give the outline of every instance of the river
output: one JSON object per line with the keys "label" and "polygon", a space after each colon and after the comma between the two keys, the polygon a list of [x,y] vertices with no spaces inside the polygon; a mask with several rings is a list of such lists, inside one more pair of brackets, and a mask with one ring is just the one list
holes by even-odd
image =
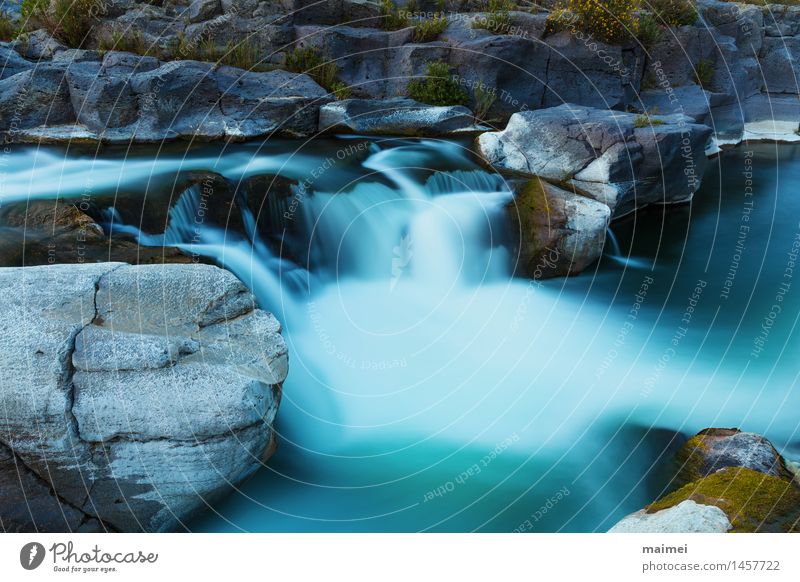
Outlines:
{"label": "river", "polygon": [[[180,195],[165,235],[144,234],[108,206],[103,211],[105,226],[133,234],[145,245],[171,244],[213,260],[233,271],[282,322],[290,353],[290,368],[278,417],[278,452],[256,476],[189,526],[198,531],[601,531],[660,495],[671,474],[670,455],[685,437],[707,426],[734,426],[766,435],[790,459],[798,459],[798,323],[800,286],[795,270],[800,241],[800,148],[792,146],[742,146],[713,160],[692,205],[648,209],[617,221],[603,260],[578,277],[537,282],[510,277],[513,261],[504,208],[512,197],[503,180],[480,167],[460,141],[339,138],[308,143],[272,141],[262,144],[100,151],[14,148],[2,173],[2,201],[59,195],[65,198],[164,197],[182,172],[210,170],[236,181],[264,173],[278,174],[305,184],[261,215],[242,214],[242,232],[228,232],[199,220],[203,193],[196,187]],[[273,224],[266,235],[255,225],[264,219]]]}

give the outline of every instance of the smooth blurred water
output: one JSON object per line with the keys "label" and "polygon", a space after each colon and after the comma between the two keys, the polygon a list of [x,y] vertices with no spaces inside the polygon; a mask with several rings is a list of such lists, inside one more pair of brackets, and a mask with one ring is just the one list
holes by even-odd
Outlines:
{"label": "smooth blurred water", "polygon": [[[510,278],[513,256],[503,209],[511,197],[501,178],[485,173],[458,143],[423,140],[379,140],[361,154],[333,164],[311,182],[290,219],[296,236],[281,239],[295,263],[275,254],[275,240],[263,240],[252,224],[267,217],[244,215],[245,233],[224,233],[209,225],[191,245],[180,227],[196,213],[196,191],[183,193],[165,236],[141,240],[148,244],[173,244],[214,258],[238,275],[281,320],[290,352],[290,369],[278,418],[279,448],[264,470],[190,526],[200,531],[601,531],[658,495],[670,477],[669,456],[684,435],[708,426],[734,426],[765,434],[791,458],[797,456],[798,392],[795,386],[800,367],[796,333],[800,288],[793,271],[800,233],[800,150],[791,146],[761,146],[725,153],[713,163],[692,205],[646,210],[612,226],[620,248],[580,277],[542,282]],[[269,171],[302,181],[353,140],[316,141],[293,155],[286,143],[201,149],[184,154],[139,151],[135,157],[107,153],[65,162],[59,152],[16,151],[17,170],[2,182],[1,198],[55,195],[36,178],[45,175],[64,195],[79,196],[92,166],[91,195],[167,188],[186,167],[216,171],[233,180]]]}

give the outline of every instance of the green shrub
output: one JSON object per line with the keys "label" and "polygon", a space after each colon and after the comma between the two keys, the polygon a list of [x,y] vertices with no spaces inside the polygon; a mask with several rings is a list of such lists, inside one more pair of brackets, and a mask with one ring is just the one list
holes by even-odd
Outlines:
{"label": "green shrub", "polygon": [[117,30],[113,31],[109,34],[103,36],[98,39],[98,50],[104,52],[113,50],[118,51],[129,52],[143,56],[152,56],[157,58],[161,58],[161,52],[158,46],[152,43],[148,43],[139,31],[130,31],[128,28],[124,33]]}
{"label": "green shrub", "polygon": [[347,99],[351,96],[351,89],[345,82],[338,80],[333,82],[329,90],[338,100],[342,100]]}
{"label": "green shrub", "polygon": [[639,15],[636,25],[636,38],[641,45],[646,48],[650,47],[657,43],[661,38],[663,31],[657,19],[651,14],[644,13]]}
{"label": "green shrub", "polygon": [[486,120],[486,118],[490,109],[496,100],[496,91],[486,88],[480,83],[475,89],[473,93],[474,103],[475,101],[474,111],[475,117],[480,120]]}
{"label": "green shrub", "polygon": [[347,99],[350,94],[350,88],[344,83],[338,79],[338,68],[335,62],[326,60],[316,48],[310,47],[301,48],[299,47],[286,54],[285,68],[291,72],[308,74],[315,82],[333,94],[339,99]]}
{"label": "green shrub", "polygon": [[439,36],[448,26],[448,18],[443,14],[437,14],[432,18],[424,20],[417,24],[414,30],[413,41],[417,43],[423,43],[435,41]]}
{"label": "green shrub", "polygon": [[[263,64],[262,56],[263,51],[260,46],[256,43],[248,36],[239,43],[229,42],[216,61],[217,63],[248,70],[265,70],[271,68]],[[200,51],[201,53],[208,49],[208,44],[200,44]]]}
{"label": "green shrub", "polygon": [[681,26],[694,24],[698,18],[698,13],[695,4],[692,0],[646,0],[644,6],[650,9],[659,21],[669,26]]}
{"label": "green shrub", "polygon": [[107,8],[104,0],[23,0],[21,7],[21,14],[29,28],[43,27],[55,37],[69,46],[77,48],[83,45],[100,16],[106,13]]}
{"label": "green shrub", "polygon": [[471,27],[474,29],[483,29],[496,34],[507,34],[511,27],[511,16],[509,12],[516,8],[515,4],[509,0],[489,0],[486,6],[486,13],[472,22]]}
{"label": "green shrub", "polygon": [[17,26],[4,14],[0,13],[0,41],[10,41],[14,39],[17,35],[19,31]]}
{"label": "green shrub", "polygon": [[715,70],[714,69],[714,61],[710,59],[702,59],[695,66],[695,79],[698,85],[706,89],[708,88],[713,78]]}
{"label": "green shrub", "polygon": [[435,61],[427,63],[426,74],[424,78],[411,80],[408,84],[408,96],[417,101],[428,104],[441,106],[452,105],[466,105],[468,101],[468,96],[465,90],[451,77],[448,64],[440,61]]}
{"label": "green shrub", "polygon": [[408,12],[399,10],[393,0],[381,0],[380,4],[381,14],[380,24],[382,29],[391,31],[409,27]]}

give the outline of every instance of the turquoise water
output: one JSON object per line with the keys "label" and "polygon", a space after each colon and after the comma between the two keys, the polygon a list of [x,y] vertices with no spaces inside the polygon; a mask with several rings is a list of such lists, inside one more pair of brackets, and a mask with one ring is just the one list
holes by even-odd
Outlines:
{"label": "turquoise water", "polygon": [[[510,196],[502,180],[484,173],[459,143],[391,139],[371,144],[320,172],[290,212],[288,200],[268,212],[290,213],[281,221],[262,214],[243,216],[244,232],[228,232],[206,224],[200,240],[189,240],[186,228],[198,211],[198,191],[185,192],[174,211],[166,237],[141,239],[149,244],[173,244],[212,258],[234,271],[281,320],[290,352],[290,369],[278,418],[279,448],[264,470],[189,526],[196,531],[601,531],[656,497],[670,478],[670,455],[686,436],[706,426],[734,426],[765,434],[792,459],[798,455],[797,324],[800,283],[793,280],[800,228],[800,150],[790,146],[760,146],[727,152],[710,165],[704,184],[691,205],[643,211],[612,225],[620,250],[579,277],[537,283],[509,277],[512,259],[503,209]],[[269,171],[300,180],[355,140],[328,140],[288,155],[279,142],[266,147],[204,148],[183,156],[167,152],[139,152],[136,159],[111,153],[91,157],[99,168],[91,188],[92,197],[164,196],[180,171],[210,169],[234,180]],[[18,162],[59,177],[61,195],[77,197],[84,193],[86,159],[65,162],[59,153],[20,150]],[[54,192],[26,183],[21,170],[3,195],[14,197],[29,189],[48,197]],[[138,229],[107,209],[105,217],[119,228]],[[253,225],[264,220],[275,224],[259,233]]]}

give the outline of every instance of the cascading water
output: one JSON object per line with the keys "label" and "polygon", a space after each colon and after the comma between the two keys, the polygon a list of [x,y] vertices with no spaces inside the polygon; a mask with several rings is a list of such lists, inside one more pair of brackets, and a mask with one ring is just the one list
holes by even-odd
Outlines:
{"label": "cascading water", "polygon": [[[764,433],[791,456],[796,418],[786,400],[794,397],[794,378],[800,371],[791,341],[795,330],[786,320],[772,327],[770,350],[744,368],[742,364],[763,319],[762,306],[770,305],[783,265],[750,284],[748,266],[765,255],[780,256],[790,245],[794,230],[747,241],[757,258],[744,259],[734,291],[724,304],[718,299],[737,233],[712,227],[716,223],[737,224],[736,207],[719,213],[718,193],[732,189],[711,179],[695,197],[690,218],[673,209],[671,218],[642,214],[635,227],[647,235],[628,246],[644,259],[638,271],[604,259],[597,271],[575,278],[538,282],[512,278],[504,209],[512,198],[502,179],[480,169],[458,143],[423,140],[375,140],[358,156],[335,155],[354,140],[330,140],[301,155],[290,154],[287,144],[232,147],[220,151],[147,160],[102,159],[91,161],[105,170],[93,177],[92,193],[117,192],[122,182],[168,181],[188,168],[212,170],[233,181],[265,172],[300,180],[330,159],[337,161],[281,207],[297,206],[269,224],[293,228],[293,237],[263,230],[263,219],[241,204],[243,232],[225,231],[207,222],[197,231],[198,190],[190,187],[173,207],[164,235],[145,234],[108,209],[105,228],[132,233],[144,244],[171,245],[211,258],[235,273],[282,322],[290,353],[290,369],[278,418],[279,450],[261,472],[191,527],[198,530],[307,531],[603,530],[624,514],[652,500],[669,477],[650,467],[669,465],[665,451],[677,432],[690,433],[706,426],[737,426]],[[85,190],[76,160],[62,159],[60,173],[54,155],[20,151],[19,160],[38,167],[44,159],[63,190],[76,197]],[[764,197],[750,224],[775,220],[769,208],[774,169],[765,164],[760,175]],[[800,183],[800,163],[783,162],[782,185]],[[0,196],[18,200],[30,183],[16,177]],[[36,195],[58,195],[36,185]],[[723,157],[719,163],[738,164],[736,157]],[[789,295],[784,310],[800,303]],[[616,234],[631,237],[623,223]]]}

